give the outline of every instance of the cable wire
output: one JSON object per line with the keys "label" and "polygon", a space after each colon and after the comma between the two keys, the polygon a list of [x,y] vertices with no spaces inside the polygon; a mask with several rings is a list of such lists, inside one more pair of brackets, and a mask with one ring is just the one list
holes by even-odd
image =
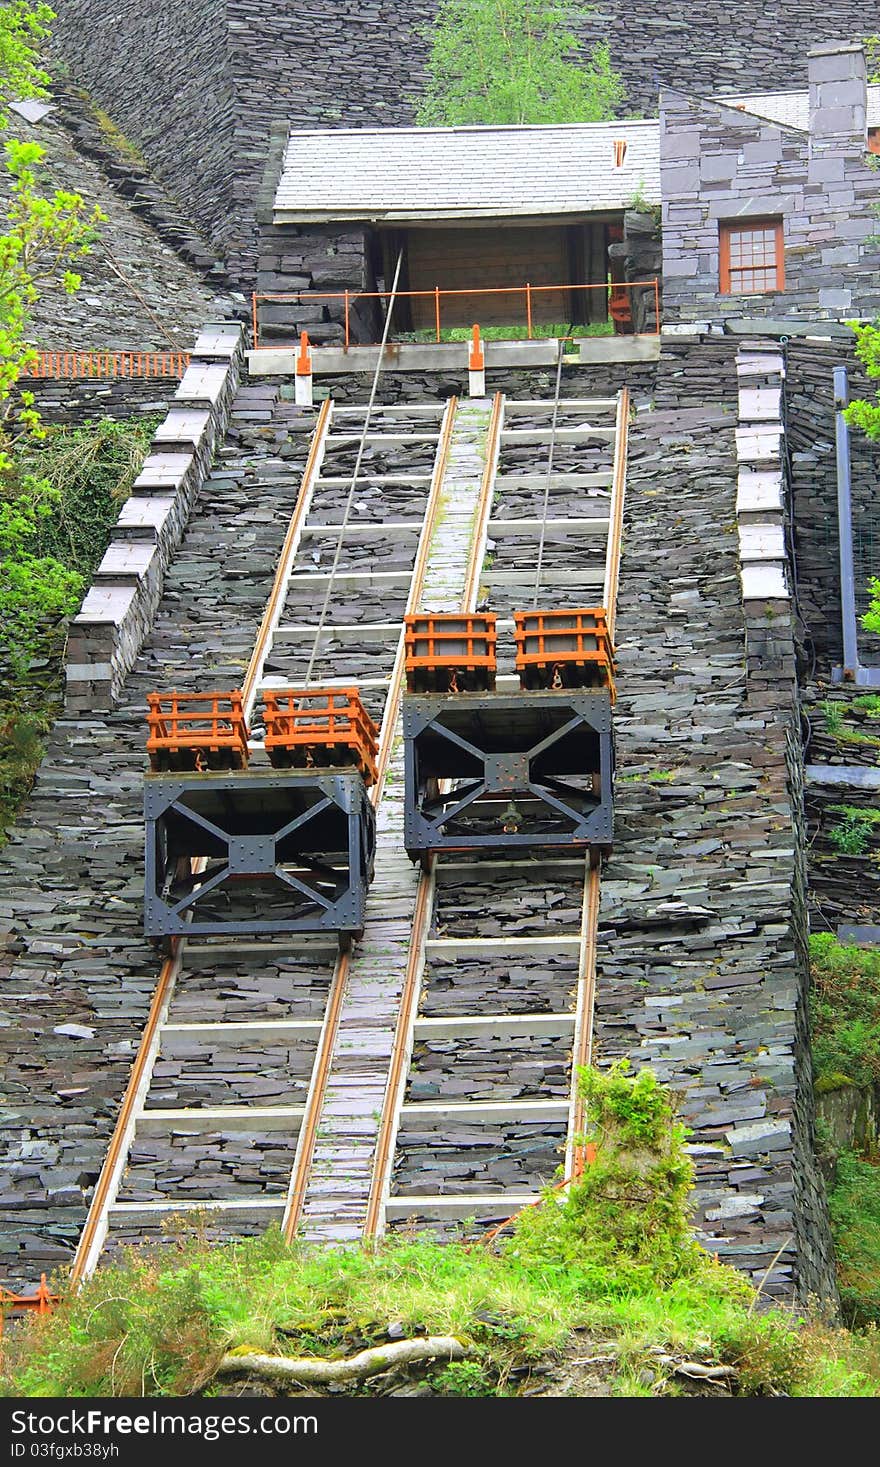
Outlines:
{"label": "cable wire", "polygon": [[373,408],[393,311],[403,259],[402,249],[398,255],[382,336],[352,477],[323,604],[306,673],[305,686],[310,686],[333,589],[347,527],[352,507],[370,424],[370,419]]}
{"label": "cable wire", "polygon": [[542,573],[551,482],[553,469],[560,396],[564,346],[564,339],[560,339],[558,344],[557,370],[547,470],[544,495],[540,537],[534,586],[533,609],[537,608]]}

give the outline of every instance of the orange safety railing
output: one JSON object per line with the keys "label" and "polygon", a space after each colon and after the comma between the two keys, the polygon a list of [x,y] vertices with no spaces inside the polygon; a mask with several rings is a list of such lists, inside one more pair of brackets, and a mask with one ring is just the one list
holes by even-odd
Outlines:
{"label": "orange safety railing", "polygon": [[413,614],[405,616],[405,663],[407,687],[410,692],[447,692],[492,690],[495,685],[496,659],[496,614],[473,614],[443,613],[439,614]]}
{"label": "orange safety railing", "polygon": [[41,1316],[47,1315],[60,1301],[60,1296],[51,1292],[48,1287],[45,1273],[42,1273],[38,1288],[31,1294],[18,1294],[0,1285],[0,1337],[2,1337],[4,1320],[7,1313],[27,1313],[34,1312]]}
{"label": "orange safety railing", "polygon": [[355,764],[367,784],[375,783],[377,773],[378,729],[364,708],[357,688],[327,688],[266,690],[263,695],[266,752],[273,766],[312,768]]}
{"label": "orange safety railing", "polygon": [[190,363],[190,353],[181,351],[111,351],[45,350],[36,352],[36,358],[25,367],[23,375],[41,379],[88,378],[125,378],[182,377]]}
{"label": "orange safety railing", "polygon": [[[544,285],[538,286],[527,283],[521,286],[463,289],[398,290],[395,298],[429,300],[433,301],[434,335],[437,342],[442,340],[442,304],[444,300],[466,297],[475,304],[474,314],[478,314],[477,306],[480,300],[504,296],[512,297],[519,301],[528,339],[534,339],[534,308],[539,298],[562,291],[571,294],[592,291],[603,291],[608,299],[611,318],[622,324],[632,317],[632,291],[652,290],[655,316],[655,328],[651,335],[660,333],[660,285],[658,276],[646,280],[609,283]],[[286,293],[254,293],[252,297],[252,335],[254,350],[285,349],[275,342],[263,347],[260,340],[259,305],[264,302],[307,304],[343,302],[344,345],[347,350],[351,344],[351,306],[357,302],[369,300],[389,301],[390,291],[358,292],[347,290],[340,292],[305,291]],[[394,342],[393,334],[388,341]]]}
{"label": "orange safety railing", "polygon": [[199,773],[209,769],[246,768],[248,763],[248,730],[245,722],[241,690],[197,694],[173,692],[148,694],[147,723],[150,731],[146,747],[153,770],[193,770]]}
{"label": "orange safety railing", "polygon": [[543,611],[542,610],[514,612],[514,630],[516,649],[516,667],[522,686],[527,689],[597,686],[608,688],[614,702],[613,653],[604,607]]}

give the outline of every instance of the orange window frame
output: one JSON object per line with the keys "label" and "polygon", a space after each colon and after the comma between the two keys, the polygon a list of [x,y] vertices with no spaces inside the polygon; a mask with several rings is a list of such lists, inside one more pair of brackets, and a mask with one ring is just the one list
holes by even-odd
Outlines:
{"label": "orange window frame", "polygon": [[[722,294],[748,295],[769,293],[784,290],[785,284],[783,223],[779,217],[744,218],[733,221],[719,221],[719,265],[720,289]],[[751,268],[745,266],[731,266],[731,246],[736,236],[749,234],[757,230],[767,231],[774,230],[774,259],[766,265],[757,264],[753,268],[775,269],[775,284],[754,289],[734,288],[731,282],[733,269]]]}

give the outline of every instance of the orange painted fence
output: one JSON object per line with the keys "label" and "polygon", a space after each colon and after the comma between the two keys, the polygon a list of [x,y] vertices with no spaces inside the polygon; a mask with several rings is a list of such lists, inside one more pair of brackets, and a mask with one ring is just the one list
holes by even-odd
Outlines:
{"label": "orange painted fence", "polygon": [[[658,277],[640,281],[572,285],[568,284],[536,286],[527,283],[521,286],[499,287],[480,289],[440,289],[397,292],[397,299],[427,299],[433,301],[435,341],[440,342],[442,338],[442,306],[445,299],[467,297],[477,302],[481,299],[506,295],[512,298],[512,316],[517,316],[526,327],[527,339],[533,339],[533,309],[539,298],[555,292],[575,293],[590,291],[604,291],[608,298],[608,312],[612,320],[620,323],[632,317],[631,291],[649,289],[653,291],[656,327],[652,335],[660,332],[660,290]],[[307,304],[343,302],[344,345],[347,350],[350,345],[350,311],[355,303],[368,300],[389,301],[390,291],[362,292],[345,290],[341,292],[254,293],[252,297],[252,322],[253,346],[255,350],[286,349],[275,342],[263,347],[259,338],[259,306],[263,302]]]}
{"label": "orange painted fence", "polygon": [[106,351],[45,350],[36,352],[36,359],[26,366],[22,375],[43,379],[82,378],[125,378],[182,377],[190,362],[190,353],[182,351],[153,352],[128,350]]}

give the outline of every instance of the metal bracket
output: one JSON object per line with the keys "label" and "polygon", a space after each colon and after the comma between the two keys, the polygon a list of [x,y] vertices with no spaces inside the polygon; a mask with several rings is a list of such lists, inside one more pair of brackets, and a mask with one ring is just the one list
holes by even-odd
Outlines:
{"label": "metal bracket", "polygon": [[[367,888],[371,879],[375,845],[375,815],[360,774],[323,771],[249,770],[245,772],[150,773],[145,776],[145,931],[148,936],[278,934],[334,931],[344,943],[362,931]],[[203,857],[205,868],[194,875],[191,864]]]}
{"label": "metal bracket", "polygon": [[447,696],[405,696],[403,710],[405,766],[405,845],[413,861],[427,852],[484,848],[556,846],[610,850],[613,827],[613,748],[609,690],[462,694]]}

